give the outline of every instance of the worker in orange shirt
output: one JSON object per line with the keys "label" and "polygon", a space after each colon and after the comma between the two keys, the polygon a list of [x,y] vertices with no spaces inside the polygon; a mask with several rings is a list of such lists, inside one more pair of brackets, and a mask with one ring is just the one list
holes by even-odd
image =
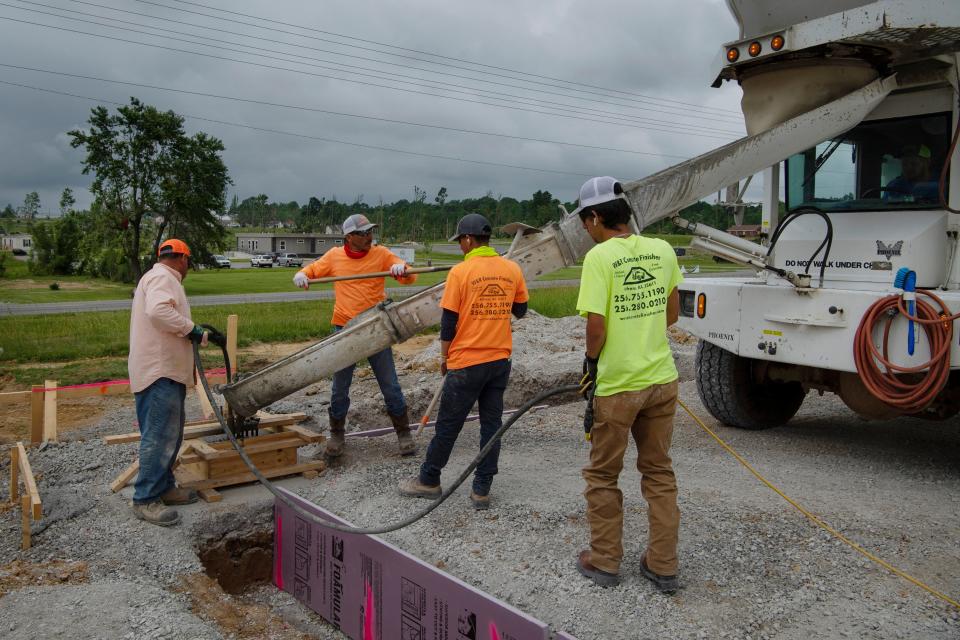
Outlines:
{"label": "worker in orange shirt", "polygon": [[[445,376],[435,432],[418,475],[401,481],[399,487],[401,496],[435,498],[441,495],[440,477],[473,403],[478,403],[480,423],[480,444],[481,450],[502,425],[503,395],[510,376],[512,345],[511,315],[521,319],[527,311],[528,291],[520,268],[516,263],[499,256],[489,244],[492,226],[481,214],[468,214],[459,221],[456,234],[451,240],[458,242],[466,258],[449,272],[441,302],[441,372]],[[490,502],[489,492],[498,467],[500,445],[498,441],[476,468],[470,499],[476,510],[488,510]]]}
{"label": "worker in orange shirt", "polygon": [[[330,250],[317,260],[298,271],[292,280],[297,287],[308,289],[310,279],[388,271],[400,284],[413,284],[417,275],[407,273],[408,265],[384,246],[373,245],[373,230],[377,227],[362,214],[353,214],[345,220],[342,227],[345,238],[344,245]],[[389,347],[367,358],[377,380],[398,439],[400,454],[406,456],[414,454],[416,447],[409,428],[410,421],[404,396],[398,380],[392,351]],[[353,317],[386,299],[384,278],[370,278],[334,282],[335,302],[332,321],[335,331],[341,330]],[[349,392],[356,364],[334,373],[329,411],[330,435],[324,452],[328,458],[337,458],[343,453],[346,419],[350,403]]]}

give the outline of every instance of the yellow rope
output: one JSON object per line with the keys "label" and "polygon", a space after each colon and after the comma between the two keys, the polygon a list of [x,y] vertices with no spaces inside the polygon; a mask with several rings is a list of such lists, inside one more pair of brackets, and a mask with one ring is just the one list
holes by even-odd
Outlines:
{"label": "yellow rope", "polygon": [[880,565],[894,574],[910,582],[938,598],[959,609],[960,603],[946,595],[936,590],[871,553],[836,530],[787,495],[763,476],[740,455],[714,432],[678,398],[678,403],[694,420],[703,429],[752,474],[760,481],[817,525],[870,560]]}

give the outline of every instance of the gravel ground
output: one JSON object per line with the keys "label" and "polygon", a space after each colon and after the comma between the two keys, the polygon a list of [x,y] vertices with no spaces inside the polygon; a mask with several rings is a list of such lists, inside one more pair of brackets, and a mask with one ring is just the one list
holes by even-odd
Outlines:
{"label": "gravel ground", "polygon": [[[633,453],[628,451],[623,478],[625,525],[624,583],[613,589],[597,589],[577,574],[573,560],[588,541],[580,471],[588,452],[581,430],[582,401],[530,413],[506,436],[489,513],[473,512],[464,487],[425,520],[384,538],[581,640],[615,638],[960,638],[960,612],[862,557],[817,528],[752,477],[681,411],[678,415],[672,452],[679,481],[681,512],[681,592],[672,598],[659,595],[639,573],[638,561],[645,544],[646,520]],[[34,549],[19,552],[19,511],[0,512],[0,566],[13,561],[81,560],[88,563],[89,584],[25,587],[0,598],[0,637],[72,637],[80,629],[94,638],[172,637],[213,638],[232,635],[191,609],[188,597],[173,590],[181,577],[204,571],[195,546],[267,523],[271,501],[263,489],[255,486],[224,491],[224,502],[183,508],[184,524],[169,531],[135,521],[124,496],[112,494],[107,485],[136,455],[134,445],[103,446],[97,437],[131,430],[131,409],[111,413],[98,425],[70,434],[70,441],[30,452],[45,507],[45,519],[35,530]],[[716,426],[720,435],[791,496],[879,556],[954,598],[960,595],[960,420],[863,422],[832,396],[811,395],[790,426],[754,433]],[[416,472],[420,460],[399,458],[394,438],[350,439],[344,461],[316,480],[290,479],[282,484],[360,525],[398,520],[425,503],[396,495],[397,481]],[[569,381],[580,370],[582,320],[571,318],[553,321],[535,316],[516,324],[514,374],[506,405],[515,406],[541,389]],[[253,588],[240,601],[268,604],[277,622],[322,639],[343,637],[282,592],[266,585]],[[435,346],[397,363],[414,419],[423,411],[437,382]],[[350,429],[387,426],[375,381],[361,369],[355,383]],[[328,383],[320,383],[271,407],[275,411],[302,410],[316,417],[308,426],[325,430]],[[691,382],[693,342],[679,339],[674,344],[682,379],[681,398],[713,428]],[[449,466],[451,477],[476,454],[476,426],[465,428]],[[9,472],[4,455],[0,473]]]}

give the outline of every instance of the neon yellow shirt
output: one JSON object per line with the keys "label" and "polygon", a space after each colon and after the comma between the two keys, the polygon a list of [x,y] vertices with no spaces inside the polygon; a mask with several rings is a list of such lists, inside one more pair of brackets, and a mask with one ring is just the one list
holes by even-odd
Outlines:
{"label": "neon yellow shirt", "polygon": [[667,300],[672,290],[683,280],[674,251],[668,243],[662,240],[633,235],[626,238],[612,238],[591,248],[584,260],[577,309],[582,317],[592,312],[605,317],[606,339],[598,362],[598,381],[596,395],[607,396],[626,391],[634,391],[677,380],[678,374],[666,334]]}

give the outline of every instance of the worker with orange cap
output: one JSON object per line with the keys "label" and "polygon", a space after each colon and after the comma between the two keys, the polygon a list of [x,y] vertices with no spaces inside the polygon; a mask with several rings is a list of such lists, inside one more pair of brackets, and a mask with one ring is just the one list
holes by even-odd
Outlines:
{"label": "worker with orange cap", "polygon": [[141,435],[139,454],[139,471],[134,485],[133,510],[137,518],[162,526],[176,525],[180,520],[180,514],[167,506],[192,503],[197,500],[196,492],[176,487],[172,470],[182,441],[185,418],[184,406],[186,385],[194,382],[192,342],[205,346],[210,334],[191,320],[191,311],[181,282],[188,274],[190,250],[186,243],[177,239],[169,239],[161,244],[158,250],[158,261],[139,281],[132,304],[128,366],[131,390],[135,396],[136,411]]}

